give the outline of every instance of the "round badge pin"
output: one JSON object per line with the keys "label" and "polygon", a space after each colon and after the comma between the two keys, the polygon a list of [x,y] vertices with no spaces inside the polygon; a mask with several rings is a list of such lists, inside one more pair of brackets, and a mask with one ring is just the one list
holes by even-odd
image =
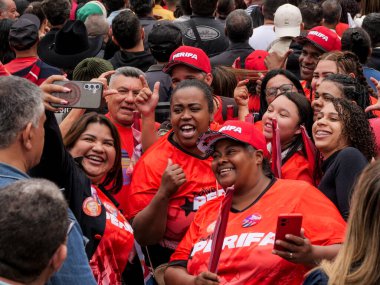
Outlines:
{"label": "round badge pin", "polygon": [[85,199],[82,205],[83,212],[87,215],[89,216],[96,217],[100,215],[101,211],[101,206],[93,197],[89,197]]}
{"label": "round badge pin", "polygon": [[255,213],[245,218],[242,222],[242,227],[245,228],[253,226],[259,223],[262,218],[261,214]]}

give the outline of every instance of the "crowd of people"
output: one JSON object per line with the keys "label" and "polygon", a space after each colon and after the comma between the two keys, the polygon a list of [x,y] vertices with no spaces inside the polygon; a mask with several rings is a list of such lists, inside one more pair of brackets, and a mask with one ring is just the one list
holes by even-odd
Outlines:
{"label": "crowd of people", "polygon": [[[39,0],[0,0],[0,209],[0,284],[105,285],[132,285],[301,284],[310,285],[379,284],[380,231],[378,209],[380,205],[379,162],[380,144],[380,2],[376,0]],[[102,86],[98,108],[77,108],[77,84]],[[284,215],[302,218],[302,227],[278,237],[279,222]]]}

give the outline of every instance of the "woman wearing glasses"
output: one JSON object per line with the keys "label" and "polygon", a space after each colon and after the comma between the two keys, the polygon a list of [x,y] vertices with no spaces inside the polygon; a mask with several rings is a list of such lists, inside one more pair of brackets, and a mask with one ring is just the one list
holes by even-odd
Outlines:
{"label": "woman wearing glasses", "polygon": [[260,103],[259,120],[261,120],[268,107],[269,104],[273,101],[277,94],[289,91],[298,92],[304,96],[304,92],[300,82],[294,74],[286,70],[279,69],[275,69],[268,72],[262,81],[260,96]]}

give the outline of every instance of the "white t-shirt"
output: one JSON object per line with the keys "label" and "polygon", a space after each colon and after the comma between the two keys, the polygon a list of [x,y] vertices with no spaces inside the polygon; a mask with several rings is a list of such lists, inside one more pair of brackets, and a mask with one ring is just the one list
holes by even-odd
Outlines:
{"label": "white t-shirt", "polygon": [[276,36],[274,30],[274,25],[263,25],[259,27],[258,27],[253,30],[253,35],[249,38],[249,43],[252,48],[256,50],[267,50],[269,46],[276,38]]}

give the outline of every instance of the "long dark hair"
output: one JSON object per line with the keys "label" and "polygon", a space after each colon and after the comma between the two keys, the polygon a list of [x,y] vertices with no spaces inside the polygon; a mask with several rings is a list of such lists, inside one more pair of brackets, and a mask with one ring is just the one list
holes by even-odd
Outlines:
{"label": "long dark hair", "polygon": [[[299,119],[298,126],[304,125],[308,135],[311,136],[311,132],[313,121],[313,111],[311,107],[310,103],[306,97],[302,94],[294,92],[287,92],[276,96],[284,96],[296,105],[298,111]],[[292,156],[295,153],[301,148],[304,156],[307,156],[305,148],[303,143],[302,134],[297,134],[295,138],[288,148],[288,151],[286,155],[282,160],[282,165],[284,165]]]}
{"label": "long dark hair", "polygon": [[358,106],[350,101],[346,99],[338,98],[333,98],[331,101],[335,108],[342,123],[343,128],[342,135],[347,138],[349,146],[356,148],[365,156],[368,161],[371,161],[377,154],[377,147],[375,141],[375,137],[369,122],[363,110]]}
{"label": "long dark hair", "polygon": [[261,120],[263,115],[266,111],[268,107],[268,104],[266,98],[265,90],[269,80],[278,75],[282,75],[289,79],[296,88],[300,94],[304,95],[305,96],[302,86],[299,80],[294,74],[289,71],[281,69],[275,69],[270,71],[269,71],[263,79],[262,82],[260,96],[260,107],[258,119]]}
{"label": "long dark hair", "polygon": [[86,130],[90,124],[94,123],[98,123],[104,125],[108,127],[111,133],[114,143],[115,152],[116,154],[114,163],[112,167],[108,172],[100,185],[104,188],[115,194],[115,193],[119,192],[123,184],[123,177],[121,163],[121,149],[120,138],[118,132],[116,128],[108,118],[103,115],[91,112],[84,115],[77,121],[73,125],[68,132],[64,138],[64,144],[68,150],[72,149],[79,138]]}

